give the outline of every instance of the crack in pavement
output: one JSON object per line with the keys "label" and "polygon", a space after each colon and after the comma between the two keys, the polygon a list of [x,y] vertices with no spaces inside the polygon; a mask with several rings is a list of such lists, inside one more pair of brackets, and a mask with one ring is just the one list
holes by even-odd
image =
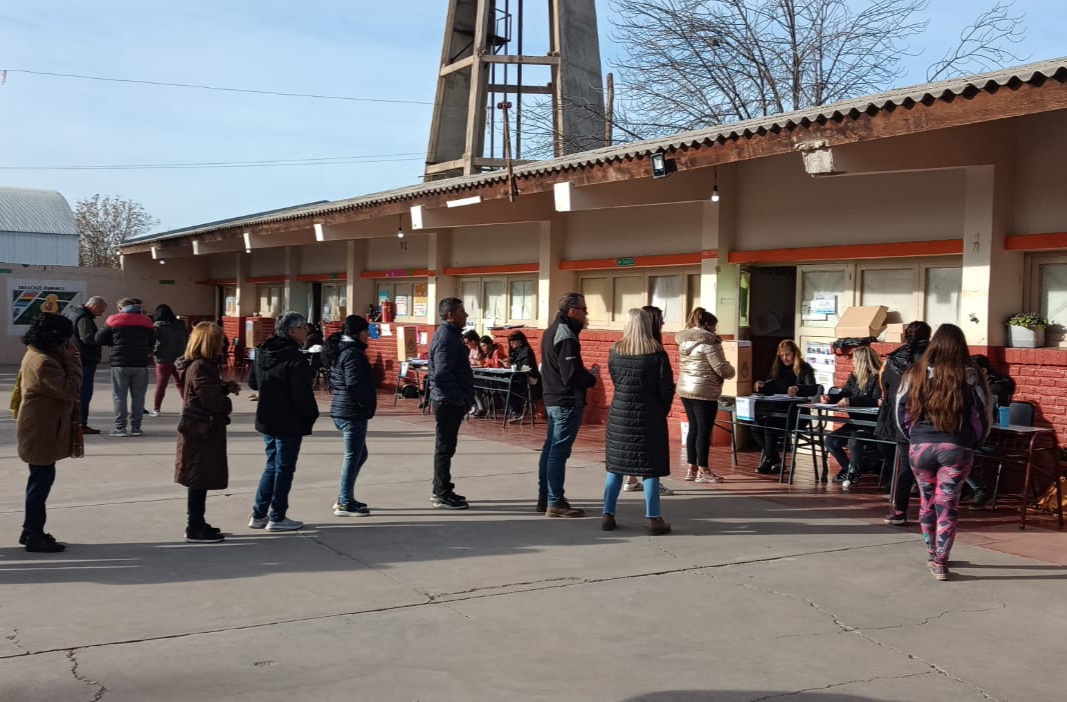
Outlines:
{"label": "crack in pavement", "polygon": [[924,672],[922,673],[915,673],[893,676],[881,676],[865,679],[844,681],[823,686],[803,689],[764,696],[747,701],[750,702],[762,702],[766,700],[792,696],[794,695],[828,690],[847,685],[871,683],[886,680],[900,680],[931,675],[935,673],[931,672]]}
{"label": "crack in pavement", "polygon": [[[929,667],[931,671],[970,688],[990,702],[1000,702],[977,684],[953,674],[932,661],[873,637],[860,628],[847,623],[838,615],[813,600],[806,598],[775,590],[757,587],[748,583],[732,582],[733,585],[756,592],[772,595],[795,601],[803,602],[812,609],[828,618],[844,633],[854,634],[875,645],[889,650],[900,655]],[[951,612],[944,612],[921,623],[925,624]],[[888,627],[877,627],[871,630],[884,630],[900,627],[890,626]],[[980,611],[992,611],[999,608],[995,607]]]}
{"label": "crack in pavement", "polygon": [[98,702],[107,694],[108,690],[103,684],[95,680],[93,680],[81,675],[78,671],[79,665],[76,654],[79,649],[70,649],[66,651],[66,657],[71,663],[71,675],[78,681],[90,687],[98,688],[95,692],[91,702]]}

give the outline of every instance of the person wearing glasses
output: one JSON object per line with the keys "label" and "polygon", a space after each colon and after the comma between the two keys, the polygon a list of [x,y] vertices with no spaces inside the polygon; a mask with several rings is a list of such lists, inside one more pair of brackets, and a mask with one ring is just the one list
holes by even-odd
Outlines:
{"label": "person wearing glasses", "polygon": [[575,518],[584,516],[584,510],[571,507],[565,497],[564,488],[566,465],[583,418],[587,390],[596,385],[599,368],[595,363],[590,369],[586,369],[582,360],[579,334],[587,325],[588,310],[584,296],[572,291],[561,298],[556,319],[544,333],[541,343],[543,397],[547,415],[547,434],[540,458],[537,511],[551,518]]}

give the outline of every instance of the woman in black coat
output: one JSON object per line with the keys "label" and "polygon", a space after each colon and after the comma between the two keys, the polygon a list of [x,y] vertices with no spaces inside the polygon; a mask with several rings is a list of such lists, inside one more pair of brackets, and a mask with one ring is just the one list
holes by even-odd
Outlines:
{"label": "woman in black coat", "polygon": [[330,372],[330,384],[332,392],[331,413],[335,427],[343,433],[344,445],[339,495],[333,514],[340,517],[369,515],[370,511],[367,505],[354,498],[355,482],[369,455],[366,444],[368,422],[375,414],[377,401],[375,375],[366,355],[369,333],[369,325],[366,319],[357,315],[349,315],[344,321],[341,333],[334,334],[327,340],[325,352]]}
{"label": "woman in black coat", "polygon": [[[511,418],[515,421],[520,421],[524,416],[527,401],[533,402],[542,398],[542,392],[540,382],[540,374],[536,358],[527,338],[523,332],[517,330],[510,333],[508,337],[509,352],[508,363],[512,368],[522,371],[524,375],[513,375],[511,382],[511,405],[509,409]],[[531,405],[530,412],[535,412],[535,408]]]}
{"label": "woman in black coat", "polygon": [[673,374],[668,356],[654,337],[652,319],[648,312],[631,308],[622,339],[612,347],[609,357],[609,370],[614,386],[614,393],[608,416],[606,436],[606,478],[602,528],[607,531],[616,529],[615,515],[617,502],[626,475],[635,475],[645,479],[644,493],[649,524],[647,530],[650,535],[668,534],[672,528],[663,519],[660,512],[659,478],[670,474],[670,454],[667,420],[674,394]]}
{"label": "woman in black coat", "polygon": [[[764,395],[812,396],[818,391],[813,368],[804,361],[799,348],[793,340],[787,339],[779,343],[776,358],[772,366],[770,378],[754,383],[754,390]],[[781,470],[780,445],[788,420],[779,416],[765,416],[757,418],[756,425],[752,431],[753,438],[763,451],[763,456],[757,471],[764,474],[776,473]],[[778,407],[772,407],[771,411],[781,415],[783,403],[778,403]]]}

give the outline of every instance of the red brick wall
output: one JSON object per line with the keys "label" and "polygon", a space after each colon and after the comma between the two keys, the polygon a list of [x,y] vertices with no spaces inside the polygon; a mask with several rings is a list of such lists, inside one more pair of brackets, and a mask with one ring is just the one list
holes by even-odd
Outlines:
{"label": "red brick wall", "polygon": [[[381,387],[390,392],[394,392],[400,364],[397,349],[397,336],[382,336],[384,337],[369,340],[368,358],[377,375]],[[427,332],[427,342],[431,341],[436,327],[429,325],[403,324],[407,327],[417,327],[420,332]],[[426,344],[418,344],[418,353],[420,357],[429,353],[429,343]]]}

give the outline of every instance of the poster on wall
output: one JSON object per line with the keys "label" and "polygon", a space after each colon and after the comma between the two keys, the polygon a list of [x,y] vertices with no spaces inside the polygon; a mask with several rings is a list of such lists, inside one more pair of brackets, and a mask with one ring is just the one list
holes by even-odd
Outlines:
{"label": "poster on wall", "polygon": [[404,295],[397,295],[395,302],[395,313],[397,317],[408,317],[408,296]]}
{"label": "poster on wall", "polygon": [[8,333],[14,335],[22,335],[39,315],[43,313],[61,314],[70,305],[85,300],[84,283],[74,283],[55,281],[46,281],[30,282],[23,280],[7,279],[7,300],[9,304],[7,315]]}
{"label": "poster on wall", "polygon": [[414,297],[412,316],[419,318],[426,318],[428,310],[428,288],[427,284],[414,284]]}
{"label": "poster on wall", "polygon": [[815,373],[816,383],[822,385],[825,391],[834,386],[834,379],[836,362],[831,343],[811,341],[806,341],[804,345],[805,359],[812,367]]}

